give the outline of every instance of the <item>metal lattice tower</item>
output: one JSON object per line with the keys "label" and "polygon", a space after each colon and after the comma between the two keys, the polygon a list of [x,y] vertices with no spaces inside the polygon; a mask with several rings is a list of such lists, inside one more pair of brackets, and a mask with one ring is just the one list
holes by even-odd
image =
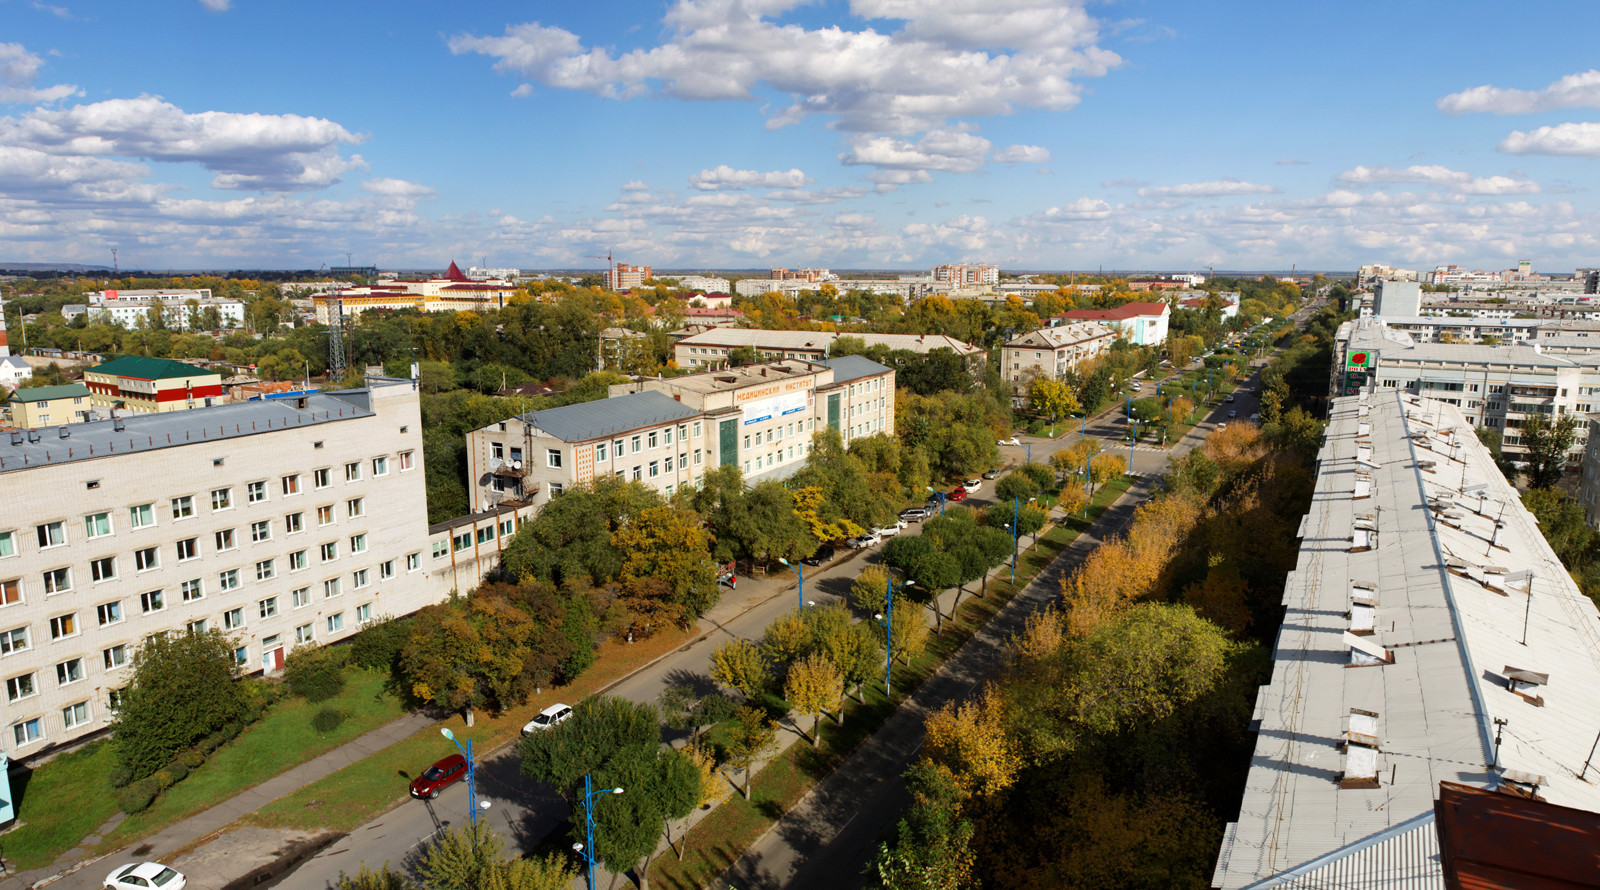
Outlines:
{"label": "metal lattice tower", "polygon": [[343,343],[343,324],[342,301],[335,292],[335,299],[331,301],[329,316],[329,327],[328,362],[330,379],[342,380],[346,367],[346,361]]}

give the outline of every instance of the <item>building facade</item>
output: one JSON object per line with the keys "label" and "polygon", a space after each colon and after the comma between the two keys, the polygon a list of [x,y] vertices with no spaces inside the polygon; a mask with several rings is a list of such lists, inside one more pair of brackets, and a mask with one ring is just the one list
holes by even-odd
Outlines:
{"label": "building facade", "polygon": [[987,353],[982,349],[946,335],[847,333],[824,331],[788,331],[731,327],[719,327],[678,340],[674,347],[674,358],[680,368],[693,369],[727,367],[731,351],[744,348],[754,349],[758,358],[822,360],[827,358],[835,341],[843,337],[859,338],[869,346],[883,346],[893,350],[909,350],[923,355],[940,348],[949,349],[975,367],[980,367]]}
{"label": "building facade", "polygon": [[134,356],[125,356],[85,370],[83,381],[91,393],[92,403],[97,407],[136,413],[165,413],[221,404],[224,394],[220,374],[174,360]]}
{"label": "building facade", "polygon": [[570,488],[607,476],[645,483],[668,495],[683,487],[698,487],[707,469],[738,465],[749,483],[787,476],[803,464],[814,432],[821,426],[834,426],[846,443],[860,437],[894,432],[894,370],[861,357],[851,356],[825,361],[787,360],[674,378],[645,380],[613,387],[609,398],[522,414],[467,434],[469,474],[474,508],[485,509],[501,504],[541,506]]}
{"label": "building facade", "polygon": [[931,269],[931,276],[935,281],[944,282],[953,287],[992,286],[999,284],[999,267],[993,264],[977,263],[959,263],[936,266]]}
{"label": "building facade", "polygon": [[606,287],[611,290],[618,291],[630,290],[641,286],[644,281],[654,277],[652,266],[640,266],[623,263],[614,263],[607,269],[606,280]]}
{"label": "building facade", "polygon": [[74,424],[89,420],[92,408],[91,395],[87,387],[79,383],[52,386],[16,389],[4,404],[5,420],[8,425],[29,430],[54,425]]}
{"label": "building facade", "polygon": [[1111,309],[1101,310],[1081,309],[1068,311],[1059,317],[1065,322],[1094,321],[1116,330],[1127,340],[1136,345],[1157,346],[1165,343],[1168,335],[1171,310],[1167,303],[1134,301]]}
{"label": "building facade", "polygon": [[409,381],[374,381],[365,389],[87,423],[70,428],[70,437],[51,431],[9,434],[0,441],[0,675],[6,683],[0,749],[15,759],[104,728],[111,721],[119,690],[130,681],[129,659],[149,635],[217,627],[234,639],[236,659],[245,672],[277,671],[293,647],[341,640],[376,618],[408,613],[445,596],[441,573],[451,561],[430,556],[418,394]]}
{"label": "building facade", "polygon": [[1096,322],[1079,322],[1034,330],[1002,345],[1002,365],[1004,378],[1011,384],[1014,397],[1024,394],[1033,380],[1038,378],[1059,379],[1083,361],[1098,355],[1117,340],[1117,332]]}
{"label": "building facade", "polygon": [[237,300],[214,298],[209,288],[184,290],[106,290],[91,296],[86,311],[90,320],[114,323],[130,329],[150,319],[152,310],[159,308],[164,324],[173,329],[196,328],[207,309],[216,311],[217,328],[238,328],[244,325],[244,302]]}

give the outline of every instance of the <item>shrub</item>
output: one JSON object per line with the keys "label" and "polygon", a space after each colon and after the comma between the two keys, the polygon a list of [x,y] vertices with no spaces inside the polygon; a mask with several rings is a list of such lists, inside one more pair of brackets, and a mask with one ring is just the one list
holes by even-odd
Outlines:
{"label": "shrub", "polygon": [[222,745],[225,741],[220,731],[207,736],[196,744],[196,750],[205,755],[209,755]]}
{"label": "shrub", "polygon": [[124,693],[113,738],[119,762],[128,767],[133,777],[146,777],[227,722],[237,720],[246,707],[248,688],[236,681],[237,671],[232,642],[218,631],[150,636],[142,643],[133,658],[133,678]]}
{"label": "shrub", "polygon": [[206,758],[204,754],[197,750],[192,750],[181,753],[178,760],[191,770],[200,766],[205,762]]}
{"label": "shrub", "polygon": [[119,763],[113,765],[108,774],[108,779],[113,788],[125,788],[133,779],[132,770],[126,765]]}
{"label": "shrub", "polygon": [[288,657],[284,673],[284,679],[290,691],[312,703],[325,701],[336,696],[343,690],[345,682],[344,671],[348,656],[347,649],[322,646],[303,646],[294,650]]}
{"label": "shrub", "polygon": [[311,725],[318,733],[328,733],[338,728],[345,718],[344,713],[333,708],[322,708],[312,718]]}
{"label": "shrub", "polygon": [[171,771],[164,768],[155,772],[150,778],[154,783],[159,791],[165,790],[176,783],[176,779]]}
{"label": "shrub", "polygon": [[230,721],[222,726],[218,733],[223,744],[234,739],[242,732],[243,724],[238,721]]}
{"label": "shrub", "polygon": [[171,778],[171,784],[176,784],[189,776],[189,767],[183,761],[180,755],[180,758],[167,765],[161,772],[168,774]]}
{"label": "shrub", "polygon": [[123,812],[130,815],[140,812],[149,807],[161,789],[152,778],[146,778],[131,783],[121,790],[117,796],[118,807]]}
{"label": "shrub", "polygon": [[411,631],[411,620],[407,618],[384,617],[370,623],[354,636],[349,644],[350,658],[355,665],[369,670],[394,672],[401,652],[410,637]]}

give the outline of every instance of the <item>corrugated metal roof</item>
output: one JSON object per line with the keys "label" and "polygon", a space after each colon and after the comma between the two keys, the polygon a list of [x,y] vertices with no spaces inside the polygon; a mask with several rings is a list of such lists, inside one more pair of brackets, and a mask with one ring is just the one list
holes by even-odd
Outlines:
{"label": "corrugated metal roof", "polygon": [[526,413],[519,416],[523,421],[559,440],[569,442],[588,441],[643,427],[670,423],[696,416],[701,413],[654,389],[615,397]]}
{"label": "corrugated metal roof", "polygon": [[836,339],[843,337],[854,337],[862,340],[869,346],[881,345],[893,349],[904,349],[920,353],[926,353],[938,348],[948,348],[963,356],[983,352],[980,348],[946,335],[926,334],[839,333],[828,331],[794,331],[728,327],[720,327],[679,340],[679,344],[690,346],[711,346],[732,348],[751,347],[766,350],[820,350],[825,353]]}
{"label": "corrugated metal roof", "polygon": [[841,384],[864,377],[877,375],[889,372],[889,368],[863,356],[844,356],[837,358],[817,361],[817,363],[834,369],[834,385]]}
{"label": "corrugated metal roof", "polygon": [[169,379],[186,377],[209,376],[217,373],[175,360],[137,356],[124,356],[87,369],[86,373],[95,373],[142,379]]}
{"label": "corrugated metal roof", "polygon": [[87,387],[80,383],[73,383],[51,386],[18,389],[13,392],[11,398],[7,401],[42,401],[63,398],[85,398],[91,395]]}

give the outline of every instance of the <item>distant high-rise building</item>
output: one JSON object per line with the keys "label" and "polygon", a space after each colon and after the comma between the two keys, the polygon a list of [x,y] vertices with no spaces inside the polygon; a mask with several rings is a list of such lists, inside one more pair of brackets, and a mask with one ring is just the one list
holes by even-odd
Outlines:
{"label": "distant high-rise building", "polygon": [[1375,284],[1375,304],[1374,315],[1382,316],[1416,317],[1420,314],[1421,293],[1419,284],[1414,281],[1401,281],[1385,279],[1379,279]]}
{"label": "distant high-rise building", "polygon": [[653,268],[649,266],[637,266],[624,263],[613,263],[607,273],[606,285],[608,289],[615,291],[629,290],[641,286],[643,281],[653,278]]}
{"label": "distant high-rise building", "polygon": [[960,263],[935,266],[932,270],[932,276],[935,281],[949,283],[954,286],[977,286],[998,284],[999,270],[997,265],[976,263]]}

